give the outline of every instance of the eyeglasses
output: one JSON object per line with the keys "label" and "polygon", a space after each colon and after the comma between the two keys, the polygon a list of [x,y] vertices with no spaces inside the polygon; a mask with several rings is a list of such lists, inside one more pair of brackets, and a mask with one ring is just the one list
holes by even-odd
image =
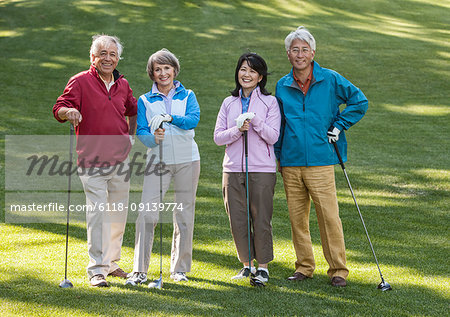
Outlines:
{"label": "eyeglasses", "polygon": [[308,48],[300,48],[302,49],[296,48],[292,48],[294,49],[290,49],[289,52],[295,55],[299,55],[301,53],[304,55],[306,55],[312,50]]}

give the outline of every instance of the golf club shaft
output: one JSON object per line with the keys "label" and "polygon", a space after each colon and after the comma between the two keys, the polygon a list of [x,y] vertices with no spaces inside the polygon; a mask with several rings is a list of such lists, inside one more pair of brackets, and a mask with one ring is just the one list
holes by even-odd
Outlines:
{"label": "golf club shaft", "polygon": [[71,179],[73,160],[73,144],[74,132],[74,128],[72,124],[70,124],[70,138],[69,145],[70,143],[69,154],[69,165],[68,186],[68,192],[67,211],[66,232],[66,236],[65,257],[65,279],[67,279],[68,257],[68,248],[69,228],[70,214],[70,210],[69,206],[70,206],[71,184]]}
{"label": "golf club shaft", "polygon": [[245,178],[246,198],[247,217],[248,231],[248,243],[249,261],[250,275],[251,273],[251,266],[252,268],[251,261],[251,234],[249,202],[249,198],[248,177],[248,138],[247,131],[244,131],[244,144],[245,166],[245,174],[246,180]]}
{"label": "golf club shaft", "polygon": [[384,284],[384,281],[378,261],[375,252],[370,238],[361,212],[356,200],[352,187],[347,174],[346,171],[344,164],[336,143],[334,142],[332,143],[334,147],[344,174],[349,188],[359,215],[360,219],[362,223],[371,249],[382,281]]}
{"label": "golf club shaft", "polygon": [[[162,217],[161,208],[163,200],[162,195],[163,197],[163,191],[162,187],[163,187],[162,171],[160,171],[160,202],[159,217],[160,225],[159,223],[160,235],[160,278],[162,278],[162,221],[163,223]],[[160,140],[159,147],[159,158],[160,166],[162,166],[163,158],[163,142],[164,141]],[[161,122],[160,128],[162,129],[163,122],[162,124]]]}

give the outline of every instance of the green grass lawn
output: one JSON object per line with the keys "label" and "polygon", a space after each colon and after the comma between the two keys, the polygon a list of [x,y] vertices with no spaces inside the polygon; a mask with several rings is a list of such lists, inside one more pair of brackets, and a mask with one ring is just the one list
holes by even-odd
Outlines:
{"label": "green grass lawn", "polygon": [[[169,258],[172,226],[165,225],[163,244],[164,255],[164,290],[151,290],[145,287],[129,288],[119,279],[110,279],[112,288],[94,289],[88,285],[85,269],[88,262],[85,225],[75,221],[70,229],[69,278],[74,284],[74,289],[59,290],[58,284],[64,276],[65,223],[0,223],[0,315],[47,316],[209,315],[390,316],[446,316],[450,302],[449,230],[450,182],[450,108],[449,97],[450,59],[449,46],[450,0],[296,1],[210,1],[206,0],[174,1],[2,0],[0,4],[0,105],[2,110],[1,133],[1,218],[5,219],[5,195],[20,195],[22,191],[5,187],[5,138],[9,135],[69,135],[69,124],[59,124],[52,116],[50,109],[72,75],[88,68],[91,36],[96,33],[115,34],[123,40],[125,47],[118,69],[124,73],[137,97],[151,88],[145,69],[149,55],[165,46],[179,57],[181,65],[180,81],[195,91],[202,111],[196,137],[200,150],[202,168],[197,196],[193,267],[187,284],[174,284],[169,278]],[[291,243],[290,226],[281,178],[276,187],[273,223],[275,260],[270,265],[270,282],[265,289],[253,289],[247,281],[234,282],[229,278],[240,269],[221,196],[221,166],[224,148],[215,146],[212,137],[217,113],[222,101],[234,86],[234,67],[241,53],[251,50],[266,58],[271,74],[267,86],[273,93],[276,81],[291,69],[283,48],[285,36],[299,25],[306,25],[317,40],[316,61],[322,66],[336,70],[362,89],[370,101],[365,118],[348,132],[349,160],[346,167],[378,257],[384,277],[394,287],[390,293],[375,289],[380,280],[365,234],[341,170],[336,166],[338,196],[346,243],[349,270],[348,287],[341,289],[331,287],[326,273],[327,265],[322,253],[314,209],[311,214],[311,230],[317,266],[314,278],[302,283],[289,283],[284,279],[294,271],[295,254]],[[134,224],[129,223],[124,237],[121,266],[128,272],[133,268]],[[158,248],[156,242],[149,272],[151,279],[159,276]],[[142,183],[140,179],[132,179],[131,200],[138,203]],[[62,186],[57,194],[64,196],[66,188]]]}

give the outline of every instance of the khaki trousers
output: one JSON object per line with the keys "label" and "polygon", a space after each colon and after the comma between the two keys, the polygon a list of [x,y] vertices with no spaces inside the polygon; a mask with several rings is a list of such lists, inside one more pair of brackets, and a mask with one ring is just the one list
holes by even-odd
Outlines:
{"label": "khaki trousers", "polygon": [[[249,172],[249,191],[251,234],[250,240],[251,260],[255,259],[261,264],[265,264],[273,260],[272,216],[273,212],[273,201],[274,189],[276,182],[276,173],[269,173]],[[245,178],[245,173],[240,172],[230,173],[225,172],[223,175],[223,185],[222,185],[225,208],[229,218],[232,235],[236,246],[239,261],[244,263],[249,261],[248,225],[246,201]]]}
{"label": "khaki trousers", "polygon": [[[195,201],[198,182],[200,171],[200,161],[196,161],[187,163],[166,165],[166,173],[162,175],[163,183],[162,192],[164,196],[167,191],[172,180],[174,181],[175,202],[174,206],[164,204],[163,214],[169,212],[173,213],[172,217],[173,223],[173,234],[171,254],[171,261],[170,272],[190,272],[192,261],[192,250],[195,210]],[[163,219],[159,219],[159,209],[152,206],[158,206],[160,201],[160,176],[153,173],[144,177],[144,182],[141,202],[145,209],[140,211],[136,223],[136,229],[133,272],[148,272],[154,237],[154,231],[159,221],[164,222],[164,214]],[[182,205],[182,210],[177,208]]]}
{"label": "khaki trousers", "polygon": [[309,227],[309,219],[311,200],[312,199],[315,206],[324,256],[329,265],[327,273],[330,278],[336,276],[347,278],[348,272],[346,265],[345,247],[342,224],[339,215],[339,211],[336,192],[334,173],[334,166],[315,166],[311,167],[282,167],[282,173],[291,223],[293,244],[295,249],[297,260],[295,264],[297,271],[311,278],[315,269],[315,264]]}
{"label": "khaki trousers", "polygon": [[129,160],[127,159],[124,163],[124,167],[118,176],[119,165],[114,166],[107,168],[79,168],[78,173],[83,186],[86,197],[87,210],[86,215],[88,252],[90,260],[87,268],[88,278],[101,273],[105,277],[119,267],[117,263],[120,259],[121,249],[126,223],[128,207],[129,192],[130,182],[125,180]]}

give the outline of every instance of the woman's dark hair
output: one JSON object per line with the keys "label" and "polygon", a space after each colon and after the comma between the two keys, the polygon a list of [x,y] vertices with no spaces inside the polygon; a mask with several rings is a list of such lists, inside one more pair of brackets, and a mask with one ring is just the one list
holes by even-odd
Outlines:
{"label": "woman's dark hair", "polygon": [[241,88],[238,77],[238,74],[243,62],[246,61],[248,65],[260,75],[262,75],[262,80],[257,84],[260,88],[261,93],[265,95],[270,95],[271,93],[266,90],[265,86],[267,82],[267,76],[269,75],[266,62],[262,57],[255,53],[244,53],[239,58],[235,72],[235,83],[236,85],[235,89],[231,91],[231,95],[237,97],[239,96],[239,92]]}

